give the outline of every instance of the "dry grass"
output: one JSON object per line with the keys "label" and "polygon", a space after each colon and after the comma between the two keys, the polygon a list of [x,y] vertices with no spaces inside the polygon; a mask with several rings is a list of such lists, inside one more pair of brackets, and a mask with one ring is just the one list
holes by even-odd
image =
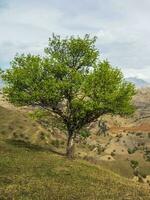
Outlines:
{"label": "dry grass", "polygon": [[[105,170],[104,167],[99,167],[78,159],[71,161],[62,156],[55,154],[50,151],[36,145],[32,145],[30,142],[36,142],[37,133],[40,129],[38,124],[33,121],[24,114],[18,111],[10,110],[0,107],[0,181],[0,200],[67,200],[139,200],[148,200],[150,199],[149,195],[150,189],[140,184],[135,183],[128,179],[120,176],[108,170]],[[14,132],[19,135],[24,142],[17,137],[18,141],[12,140],[12,135]],[[30,141],[24,138],[25,135],[30,137]]]}
{"label": "dry grass", "polygon": [[112,172],[80,160],[75,160],[71,161],[63,157],[44,150],[31,145],[30,146],[25,143],[13,142],[7,140],[5,141],[1,141],[0,146],[1,151],[0,152],[0,200],[6,199],[25,200],[35,199],[48,200],[52,199],[71,200],[77,199],[86,200],[102,199],[109,200],[122,200],[124,199],[139,200],[141,199],[146,200],[150,199],[149,194],[150,191],[141,185],[139,185],[127,179],[121,177]]}

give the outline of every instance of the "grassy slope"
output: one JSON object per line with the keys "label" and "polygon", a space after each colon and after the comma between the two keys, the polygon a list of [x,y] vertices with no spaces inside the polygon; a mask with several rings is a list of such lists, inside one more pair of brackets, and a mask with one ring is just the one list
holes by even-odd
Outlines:
{"label": "grassy slope", "polygon": [[78,160],[70,161],[63,157],[31,146],[27,146],[24,144],[14,143],[8,140],[4,141],[1,140],[0,147],[0,199],[13,199],[17,200],[26,199],[64,199],[68,200],[75,199],[107,199],[105,200],[111,199],[118,200],[129,199],[136,200],[141,199],[146,200],[150,199],[148,190],[143,187],[134,183],[111,172],[82,161]]}
{"label": "grassy slope", "polygon": [[38,125],[30,119],[24,114],[18,111],[12,110],[7,109],[0,106],[0,132],[3,136],[4,137],[9,137],[11,135],[15,134],[19,137],[25,136],[29,136],[29,134],[33,136],[38,130]]}
{"label": "grassy slope", "polygon": [[0,200],[8,199],[21,200],[28,200],[33,199],[38,200],[73,200],[85,200],[95,200],[93,199],[104,200],[139,200],[141,199],[146,200],[150,199],[149,194],[150,191],[141,185],[134,183],[129,180],[119,176],[112,172],[80,160],[69,161],[65,157],[51,153],[51,152],[33,145],[32,146],[22,142],[15,142],[9,139],[10,132],[25,133],[27,129],[29,134],[36,132],[38,129],[34,123],[21,113],[7,110],[0,107],[0,179]]}
{"label": "grassy slope", "polygon": [[68,200],[77,199],[87,199],[91,200],[97,199],[110,200],[108,199],[120,200],[127,199],[136,200],[141,199],[146,200],[150,199],[149,195],[149,191],[141,185],[138,185],[130,181],[102,168],[95,166],[83,161],[78,160],[70,161],[63,157],[31,146],[29,147],[24,144],[14,143],[8,140],[4,141],[1,140],[0,145],[0,199],[13,199],[17,200],[26,199],[48,199],[46,200],[54,199]]}

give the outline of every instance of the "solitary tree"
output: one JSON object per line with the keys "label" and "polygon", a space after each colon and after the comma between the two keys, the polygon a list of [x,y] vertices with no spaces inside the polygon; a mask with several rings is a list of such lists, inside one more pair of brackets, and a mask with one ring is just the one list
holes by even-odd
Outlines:
{"label": "solitary tree", "polygon": [[99,58],[99,52],[95,46],[96,37],[90,39],[89,35],[85,35],[84,38],[76,37],[61,39],[60,36],[53,35],[49,40],[48,46],[45,50],[45,56],[42,57],[29,54],[27,55],[16,55],[14,59],[11,63],[11,68],[4,72],[2,76],[6,84],[4,92],[10,101],[15,104],[22,105],[38,105],[44,109],[51,110],[62,118],[68,133],[68,137],[66,155],[71,159],[74,155],[74,140],[79,131],[82,127],[96,119],[100,116],[108,113],[124,115],[130,114],[133,112],[132,97],[135,93],[134,85],[125,81],[120,70],[116,68],[112,68],[108,61],[101,61]]}

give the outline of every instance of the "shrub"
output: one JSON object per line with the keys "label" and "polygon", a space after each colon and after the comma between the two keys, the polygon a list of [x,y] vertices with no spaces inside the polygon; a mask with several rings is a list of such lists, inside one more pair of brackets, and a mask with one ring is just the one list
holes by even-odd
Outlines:
{"label": "shrub", "polygon": [[131,159],[130,164],[133,169],[137,168],[139,164],[138,161],[134,160],[132,160]]}
{"label": "shrub", "polygon": [[84,138],[86,138],[90,136],[90,131],[85,129],[83,130],[82,130],[78,133]]}
{"label": "shrub", "polygon": [[92,151],[98,146],[94,145],[90,145],[88,146],[90,150],[91,151]]}
{"label": "shrub", "polygon": [[150,150],[146,149],[145,152],[146,161],[150,161]]}
{"label": "shrub", "polygon": [[111,152],[111,155],[112,157],[116,155],[115,154],[114,152]]}
{"label": "shrub", "polygon": [[144,178],[148,177],[147,176],[146,173],[142,172],[140,172],[140,175]]}
{"label": "shrub", "polygon": [[137,131],[136,136],[140,136],[144,133],[141,132],[138,132]]}
{"label": "shrub", "polygon": [[138,176],[139,174],[138,170],[134,170],[133,172],[134,176]]}
{"label": "shrub", "polygon": [[45,115],[46,117],[46,112],[45,112],[42,110],[38,109],[38,110],[33,111],[35,112],[29,113],[29,116],[33,119],[37,120],[42,119]]}
{"label": "shrub", "polygon": [[40,134],[40,139],[43,140],[45,139],[45,133],[41,131]]}
{"label": "shrub", "polygon": [[137,149],[137,147],[132,148],[134,149],[128,148],[128,153],[131,154],[135,153],[135,152]]}
{"label": "shrub", "polygon": [[104,153],[105,148],[100,145],[98,145],[97,148],[97,153],[100,155],[103,151]]}
{"label": "shrub", "polygon": [[14,130],[13,135],[13,137],[16,138],[18,137],[18,135]]}

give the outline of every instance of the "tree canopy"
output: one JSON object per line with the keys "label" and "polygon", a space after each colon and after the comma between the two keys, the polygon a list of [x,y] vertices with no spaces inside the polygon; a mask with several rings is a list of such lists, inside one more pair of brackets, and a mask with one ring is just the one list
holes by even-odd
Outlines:
{"label": "tree canopy", "polygon": [[42,57],[38,55],[27,54],[29,55],[16,55],[14,59],[11,63],[11,68],[7,70],[3,73],[2,77],[6,84],[4,92],[11,102],[18,105],[37,105],[45,109],[51,110],[61,117],[68,131],[68,138],[67,153],[70,158],[72,156],[71,147],[75,136],[84,125],[91,122],[96,119],[101,115],[109,113],[123,115],[127,115],[133,113],[134,109],[132,102],[132,98],[135,93],[134,85],[126,81],[125,80],[121,71],[117,68],[113,68],[107,60],[101,60],[98,49],[95,47],[96,37],[92,38],[88,35],[85,35],[84,38],[77,37],[73,37],[62,39],[60,36],[54,35],[49,39],[48,45],[45,49],[45,55]]}

